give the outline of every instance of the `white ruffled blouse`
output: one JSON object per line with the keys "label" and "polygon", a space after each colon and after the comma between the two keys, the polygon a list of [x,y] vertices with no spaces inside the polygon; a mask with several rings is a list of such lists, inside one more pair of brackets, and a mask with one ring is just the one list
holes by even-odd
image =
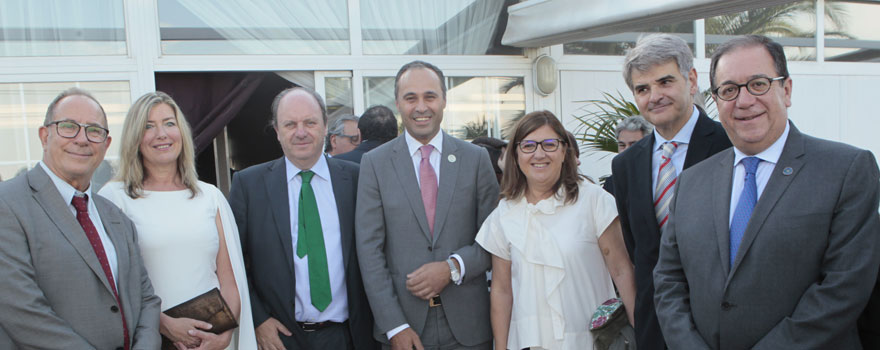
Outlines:
{"label": "white ruffled blouse", "polygon": [[565,204],[562,189],[556,195],[532,205],[523,198],[516,201],[502,200],[486,220],[477,235],[476,241],[491,254],[511,262],[511,280],[513,303],[507,346],[512,349],[533,348],[556,349],[591,349],[593,345],[589,324],[593,311],[604,301],[615,296],[612,282],[598,245],[598,239],[608,226],[617,216],[614,198],[598,186],[585,181],[580,186],[576,203]]}

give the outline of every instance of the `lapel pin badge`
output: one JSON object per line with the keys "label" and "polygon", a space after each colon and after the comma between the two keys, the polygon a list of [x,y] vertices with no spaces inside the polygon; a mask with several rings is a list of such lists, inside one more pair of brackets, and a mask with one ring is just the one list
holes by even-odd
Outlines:
{"label": "lapel pin badge", "polygon": [[451,154],[447,157],[447,158],[450,163],[454,163],[456,160],[456,159],[455,155]]}
{"label": "lapel pin badge", "polygon": [[788,176],[786,175],[790,175],[794,172],[793,171],[792,167],[785,167],[782,172],[782,174]]}

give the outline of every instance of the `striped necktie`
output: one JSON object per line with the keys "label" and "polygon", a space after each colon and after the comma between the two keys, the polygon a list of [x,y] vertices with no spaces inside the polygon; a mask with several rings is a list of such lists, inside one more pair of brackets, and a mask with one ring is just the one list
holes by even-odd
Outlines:
{"label": "striped necktie", "polygon": [[671,203],[677,178],[676,171],[672,161],[672,157],[679,144],[675,142],[665,142],[662,146],[662,156],[657,178],[656,187],[654,193],[654,205],[656,218],[662,233],[665,229],[669,213],[669,204]]}

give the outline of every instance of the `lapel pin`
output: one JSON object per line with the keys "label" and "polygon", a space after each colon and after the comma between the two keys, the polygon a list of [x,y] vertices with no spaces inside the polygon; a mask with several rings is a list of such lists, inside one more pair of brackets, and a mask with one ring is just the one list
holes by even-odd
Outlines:
{"label": "lapel pin", "polygon": [[791,175],[793,173],[793,169],[790,167],[785,167],[782,172],[782,174],[788,176],[786,175]]}
{"label": "lapel pin", "polygon": [[456,159],[455,155],[451,154],[447,157],[447,158],[450,163],[454,163],[456,160]]}

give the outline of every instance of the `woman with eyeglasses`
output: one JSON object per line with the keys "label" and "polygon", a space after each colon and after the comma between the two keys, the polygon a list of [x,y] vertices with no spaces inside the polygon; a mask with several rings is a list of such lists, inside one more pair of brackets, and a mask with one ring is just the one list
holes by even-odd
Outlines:
{"label": "woman with eyeglasses", "polygon": [[[216,187],[197,180],[193,142],[189,127],[179,107],[168,95],[162,92],[150,92],[139,98],[131,107],[124,122],[118,179],[106,185],[100,192],[122,209],[136,225],[141,253],[155,292],[162,300],[162,313],[160,317],[160,333],[178,348],[219,349],[256,349],[256,344],[246,279],[237,228],[230,208],[223,194]],[[216,334],[211,333],[209,323],[187,318],[173,318],[163,312],[214,288],[218,288],[222,296],[238,319],[239,328]]]}
{"label": "woman with eyeglasses", "polygon": [[592,313],[603,302],[615,296],[614,283],[618,287],[631,324],[635,290],[633,268],[628,257],[620,229],[613,197],[578,173],[575,152],[577,146],[570,141],[560,121],[549,111],[527,113],[516,125],[505,161],[500,203],[485,221],[475,240],[492,255],[491,317],[495,349],[593,349],[593,339],[589,330]]}

